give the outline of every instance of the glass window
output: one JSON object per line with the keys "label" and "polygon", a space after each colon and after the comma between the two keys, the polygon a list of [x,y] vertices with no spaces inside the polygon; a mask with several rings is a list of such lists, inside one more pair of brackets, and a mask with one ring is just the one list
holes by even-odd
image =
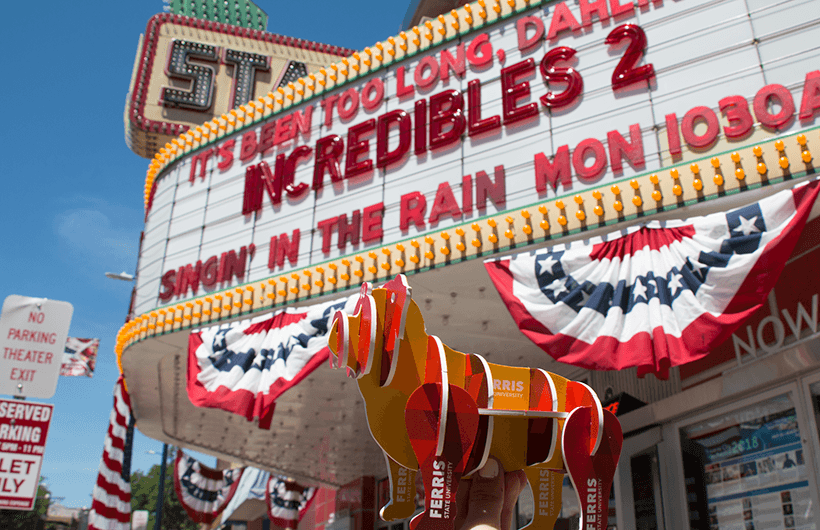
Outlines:
{"label": "glass window", "polygon": [[690,527],[723,530],[816,529],[806,467],[795,407],[789,395],[783,395],[690,425],[680,430]]}

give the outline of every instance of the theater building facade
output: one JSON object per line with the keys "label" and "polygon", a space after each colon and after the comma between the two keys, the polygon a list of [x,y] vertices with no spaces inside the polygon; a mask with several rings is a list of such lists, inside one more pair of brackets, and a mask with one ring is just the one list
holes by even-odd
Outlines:
{"label": "theater building facade", "polygon": [[[820,495],[820,336],[818,330],[820,226],[814,206],[761,308],[735,323],[735,330],[696,361],[670,368],[667,378],[638,377],[636,368],[606,371],[558,362],[523,334],[487,273],[484,260],[554,249],[643,226],[731,211],[813,182],[820,144],[820,4],[810,0],[603,0],[591,1],[481,0],[453,10],[356,52],[172,14],[158,15],[149,23],[135,70],[126,118],[136,151],[152,157],[146,176],[144,221],[131,319],[119,333],[117,351],[140,431],[153,438],[326,488],[302,527],[398,528],[376,515],[385,501],[387,468],[366,424],[364,404],[354,381],[323,364],[278,398],[269,430],[224,410],[194,406],[186,392],[191,331],[260,319],[280,309],[305,307],[357,293],[363,281],[378,285],[405,273],[429,332],[459,351],[479,353],[492,363],[538,367],[589,384],[618,416],[626,436],[610,502],[609,525],[620,528],[815,529]],[[560,528],[578,528],[578,507],[566,484]],[[519,523],[539,507],[538,491],[519,501]],[[758,221],[742,218],[750,234]]]}

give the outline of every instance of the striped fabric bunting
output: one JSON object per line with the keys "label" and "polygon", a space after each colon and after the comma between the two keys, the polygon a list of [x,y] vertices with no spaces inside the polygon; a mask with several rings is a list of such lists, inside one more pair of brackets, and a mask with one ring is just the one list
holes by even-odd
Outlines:
{"label": "striped fabric bunting", "polygon": [[214,327],[191,333],[189,339],[189,349],[187,389],[189,397],[194,406],[223,409],[243,416],[250,420],[258,417],[260,428],[269,428],[276,398],[302,380],[328,358],[327,337],[329,322],[336,310],[343,309],[352,313],[358,294],[347,298],[299,308],[288,308],[256,321],[237,323],[222,327]]}
{"label": "striped fabric bunting", "polygon": [[681,221],[655,221],[603,236],[484,262],[489,275],[522,332],[559,362],[594,370],[617,370],[637,366],[639,377],[651,372],[666,380],[669,368],[702,358],[728,337],[765,302],[810,215],[820,187],[816,179],[736,209]]}
{"label": "striped fabric bunting", "polygon": [[277,527],[295,529],[309,507],[315,496],[317,488],[313,487],[303,487],[291,480],[271,475],[268,481],[266,498],[268,509],[268,515],[272,523]]}
{"label": "striped fabric bunting", "polygon": [[123,376],[120,376],[114,388],[114,404],[111,413],[98,475],[92,496],[92,508],[89,514],[88,529],[93,530],[130,530],[131,503],[130,466],[132,441],[130,434],[134,431],[127,428],[132,421],[129,395],[125,389]]}
{"label": "striped fabric bunting", "polygon": [[178,450],[174,470],[174,486],[179,500],[189,517],[196,523],[210,524],[220,515],[232,498],[239,484],[244,468],[227,469],[220,471],[209,468]]}

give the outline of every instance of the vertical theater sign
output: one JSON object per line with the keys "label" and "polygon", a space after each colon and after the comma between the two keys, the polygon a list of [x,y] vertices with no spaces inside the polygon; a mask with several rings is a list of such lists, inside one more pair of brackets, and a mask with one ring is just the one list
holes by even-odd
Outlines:
{"label": "vertical theater sign", "polygon": [[353,51],[333,46],[268,33],[256,25],[239,25],[241,20],[227,21],[205,20],[176,13],[163,13],[155,16],[150,20],[141,39],[127,102],[125,121],[127,141],[132,150],[141,156],[151,158],[160,147],[187,131],[201,133],[201,124],[215,117],[225,116],[258,97],[284,86]]}

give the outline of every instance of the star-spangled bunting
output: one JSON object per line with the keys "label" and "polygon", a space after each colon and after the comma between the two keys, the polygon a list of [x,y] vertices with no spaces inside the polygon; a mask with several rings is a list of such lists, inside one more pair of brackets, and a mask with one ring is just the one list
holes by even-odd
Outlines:
{"label": "star-spangled bunting", "polygon": [[87,526],[91,530],[130,530],[131,504],[130,469],[131,453],[131,438],[128,434],[134,432],[128,429],[131,419],[130,399],[124,385],[124,379],[121,375],[114,388],[114,404],[110,416],[110,420],[96,482],[92,496],[92,504]]}
{"label": "star-spangled bunting", "polygon": [[191,333],[189,339],[189,353],[187,391],[192,403],[197,406],[222,409],[244,416],[249,420],[258,417],[260,427],[269,429],[276,397],[297,384],[329,357],[326,338],[330,321],[336,310],[343,309],[352,313],[358,294],[343,299],[301,308],[287,308],[257,322],[235,323],[222,328],[215,327]]}
{"label": "star-spangled bunting", "polygon": [[488,273],[522,332],[558,361],[593,370],[617,370],[638,366],[639,377],[652,372],[665,380],[669,368],[699,359],[724,340],[764,302],[791,253],[808,218],[820,188],[816,179],[735,210],[679,221],[653,222],[601,237],[485,262]]}
{"label": "star-spangled bunting", "polygon": [[179,451],[174,465],[174,485],[177,496],[185,511],[195,523],[211,524],[222,512],[235,493],[244,468],[227,469],[221,471],[212,469]]}
{"label": "star-spangled bunting", "polygon": [[270,521],[278,527],[295,529],[307,510],[314,498],[317,488],[313,487],[305,487],[285,478],[271,475],[267,483],[266,494],[266,499]]}

